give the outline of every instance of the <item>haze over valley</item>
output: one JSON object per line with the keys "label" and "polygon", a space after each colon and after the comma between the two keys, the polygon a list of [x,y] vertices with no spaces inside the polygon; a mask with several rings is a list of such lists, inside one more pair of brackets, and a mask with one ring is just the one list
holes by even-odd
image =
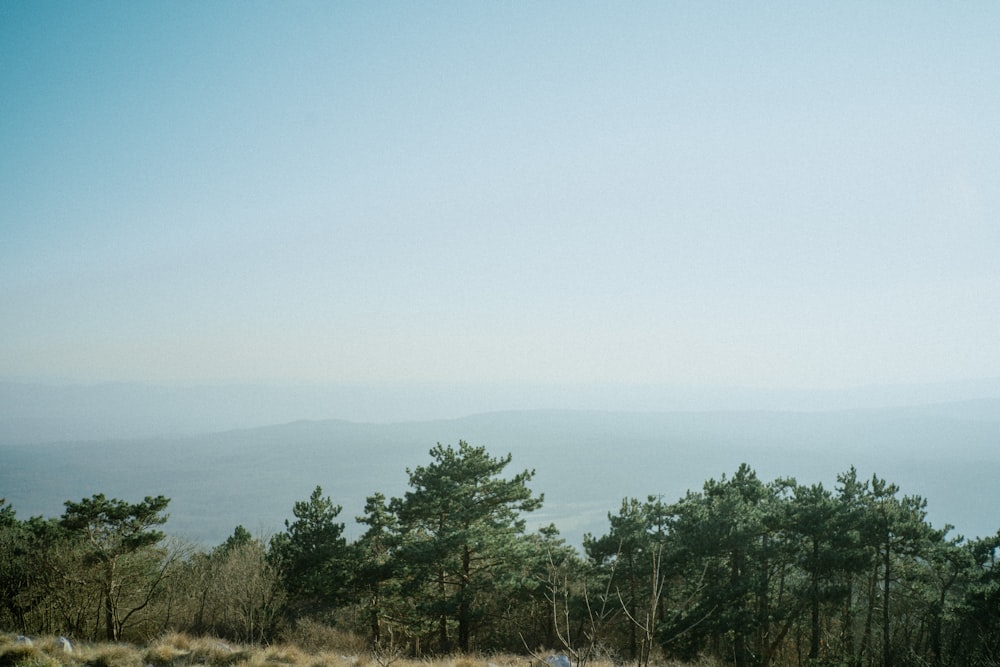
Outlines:
{"label": "haze over valley", "polygon": [[[361,514],[366,497],[376,492],[399,497],[406,489],[406,469],[425,464],[428,450],[436,443],[454,444],[463,439],[499,455],[513,453],[512,470],[536,469],[531,488],[546,495],[543,508],[529,518],[532,528],[553,522],[570,542],[579,546],[583,533],[604,534],[609,512],[616,512],[623,498],[658,495],[671,503],[709,479],[731,474],[745,461],[766,481],[784,476],[833,488],[837,475],[854,465],[863,478],[876,474],[900,485],[903,493],[925,496],[933,525],[955,524],[955,533],[980,537],[1000,530],[995,484],[1000,475],[1000,398],[977,398],[954,402],[827,410],[746,410],[626,411],[564,409],[504,410],[446,419],[368,422],[334,419],[302,420],[215,432],[197,432],[200,416],[183,413],[179,408],[201,406],[235,420],[239,393],[232,393],[229,414],[205,397],[226,395],[222,389],[189,391],[152,387],[32,388],[31,406],[11,400],[18,386],[8,385],[0,443],[0,489],[21,515],[59,516],[64,502],[100,493],[129,499],[161,494],[171,498],[169,532],[209,545],[222,543],[238,524],[266,535],[281,529],[295,501],[304,499],[317,484],[341,506],[348,533],[357,536],[353,518]],[[973,385],[897,388],[898,396],[990,389],[990,381]],[[27,431],[33,409],[61,407],[37,432]],[[828,402],[858,401],[865,392],[824,395]],[[287,408],[261,403],[259,419]],[[174,403],[144,404],[143,399],[172,396]],[[51,438],[51,423],[63,424],[63,438]],[[759,406],[777,398],[765,393],[753,398]],[[93,420],[77,424],[72,417],[90,413]],[[887,402],[893,393],[885,388],[879,394]],[[243,399],[261,396],[248,389]],[[750,402],[753,392],[737,392]],[[142,421],[154,413],[159,421]]]}

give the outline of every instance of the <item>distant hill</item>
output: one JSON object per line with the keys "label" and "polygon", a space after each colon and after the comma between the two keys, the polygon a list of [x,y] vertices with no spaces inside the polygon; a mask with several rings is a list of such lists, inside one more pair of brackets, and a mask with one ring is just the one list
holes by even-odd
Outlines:
{"label": "distant hill", "polygon": [[513,453],[512,473],[529,467],[538,471],[531,487],[545,494],[544,508],[529,518],[533,526],[554,522],[569,540],[578,545],[584,532],[605,533],[607,512],[617,510],[623,498],[659,495],[671,502],[710,478],[732,473],[741,462],[748,462],[765,481],[782,475],[833,486],[836,475],[854,464],[865,478],[874,473],[900,485],[904,493],[926,496],[933,524],[953,523],[967,537],[995,533],[1000,526],[995,484],[1000,477],[1000,398],[904,408],[818,412],[684,412],[514,411],[479,414],[458,419],[377,424],[340,421],[307,421],[194,436],[0,445],[0,496],[6,496],[21,517],[61,515],[63,502],[101,493],[131,500],[160,493],[172,498],[167,531],[213,545],[223,541],[238,523],[257,533],[280,530],[295,501],[305,499],[317,484],[343,508],[349,536],[361,534],[354,521],[368,495],[380,491],[391,497],[406,491],[406,469],[429,462],[428,450],[437,442],[454,443],[461,439],[486,447],[494,454]]}
{"label": "distant hill", "polygon": [[56,384],[0,381],[0,445],[87,440],[186,436],[307,420],[343,419],[355,422],[383,423],[447,419],[502,410],[564,409],[645,412],[683,412],[754,411],[787,412],[881,409],[903,406],[924,406],[1000,397],[1000,377],[965,381],[914,385],[884,385],[831,390],[783,390],[645,385],[452,385],[418,384],[392,386],[346,385],[299,385],[279,386],[246,384],[189,386],[167,386],[132,383]]}

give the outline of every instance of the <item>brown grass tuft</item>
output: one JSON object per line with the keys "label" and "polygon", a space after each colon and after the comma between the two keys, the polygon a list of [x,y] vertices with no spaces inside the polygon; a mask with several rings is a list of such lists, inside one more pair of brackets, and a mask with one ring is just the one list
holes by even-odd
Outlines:
{"label": "brown grass tuft", "polygon": [[235,648],[222,640],[211,638],[201,638],[192,641],[188,660],[189,664],[202,664],[217,667],[224,667],[234,665],[249,659],[252,653],[239,648]]}
{"label": "brown grass tuft", "polygon": [[301,649],[294,645],[289,644],[270,646],[265,652],[265,660],[269,663],[275,663],[285,665],[295,665],[305,667],[306,663],[306,655]]}
{"label": "brown grass tuft", "polygon": [[358,659],[354,656],[334,653],[323,651],[310,656],[306,667],[358,667]]}
{"label": "brown grass tuft", "polygon": [[294,629],[287,633],[285,637],[289,643],[296,645],[305,651],[313,653],[330,652],[345,655],[357,655],[368,649],[365,639],[357,634],[334,627],[309,619],[303,619],[296,623]]}
{"label": "brown grass tuft", "polygon": [[186,633],[180,632],[171,632],[163,635],[153,643],[157,645],[171,646],[180,651],[190,651],[195,640],[191,636]]}
{"label": "brown grass tuft", "polygon": [[145,653],[145,662],[151,664],[155,667],[166,667],[178,664],[182,664],[190,653],[190,651],[172,643],[168,642],[158,641],[148,647]]}
{"label": "brown grass tuft", "polygon": [[7,646],[0,654],[0,667],[60,667],[59,661],[48,655],[38,647],[26,644],[13,643]]}
{"label": "brown grass tuft", "polygon": [[144,663],[142,654],[138,649],[124,645],[109,645],[105,644],[96,648],[92,656],[85,663],[86,667],[143,667]]}

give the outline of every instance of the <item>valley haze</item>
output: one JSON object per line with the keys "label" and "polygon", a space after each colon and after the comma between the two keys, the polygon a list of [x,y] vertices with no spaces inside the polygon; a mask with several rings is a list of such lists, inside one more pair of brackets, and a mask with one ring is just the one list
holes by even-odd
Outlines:
{"label": "valley haze", "polygon": [[[527,517],[532,528],[554,522],[570,543],[579,545],[584,533],[605,534],[608,512],[616,512],[623,498],[657,495],[670,503],[709,479],[732,474],[741,462],[749,463],[766,482],[781,476],[834,487],[836,475],[855,465],[863,478],[876,474],[928,500],[930,521],[939,528],[950,522],[966,537],[994,534],[1000,526],[995,480],[1000,479],[1000,401],[996,379],[976,382],[824,392],[703,391],[619,389],[616,404],[611,391],[569,392],[547,387],[549,408],[519,408],[544,392],[458,388],[380,394],[340,388],[298,393],[258,387],[170,388],[139,385],[60,386],[3,382],[0,427],[0,491],[22,516],[59,516],[63,502],[101,493],[131,500],[158,493],[172,498],[167,532],[210,545],[221,543],[238,524],[265,535],[281,530],[294,502],[305,499],[317,484],[341,506],[348,536],[360,534],[353,518],[361,514],[366,496],[378,492],[397,497],[406,491],[406,469],[427,463],[429,449],[436,443],[455,444],[461,439],[514,458],[507,472],[536,469],[531,488],[546,495],[543,509]],[[475,414],[424,419],[386,419],[409,410],[444,413],[474,406],[478,401],[516,407]],[[368,418],[383,410],[380,422],[320,417],[366,410]],[[616,409],[559,408],[558,394],[564,403],[602,401]],[[296,412],[308,418],[263,425],[256,422]],[[622,410],[624,403],[673,406],[664,410]]]}

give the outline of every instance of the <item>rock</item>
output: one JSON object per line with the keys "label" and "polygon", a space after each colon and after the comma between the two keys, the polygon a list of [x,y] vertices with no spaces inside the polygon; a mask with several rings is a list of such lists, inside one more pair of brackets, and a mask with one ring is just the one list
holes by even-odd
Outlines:
{"label": "rock", "polygon": [[568,657],[562,653],[546,657],[545,662],[552,667],[573,667]]}

